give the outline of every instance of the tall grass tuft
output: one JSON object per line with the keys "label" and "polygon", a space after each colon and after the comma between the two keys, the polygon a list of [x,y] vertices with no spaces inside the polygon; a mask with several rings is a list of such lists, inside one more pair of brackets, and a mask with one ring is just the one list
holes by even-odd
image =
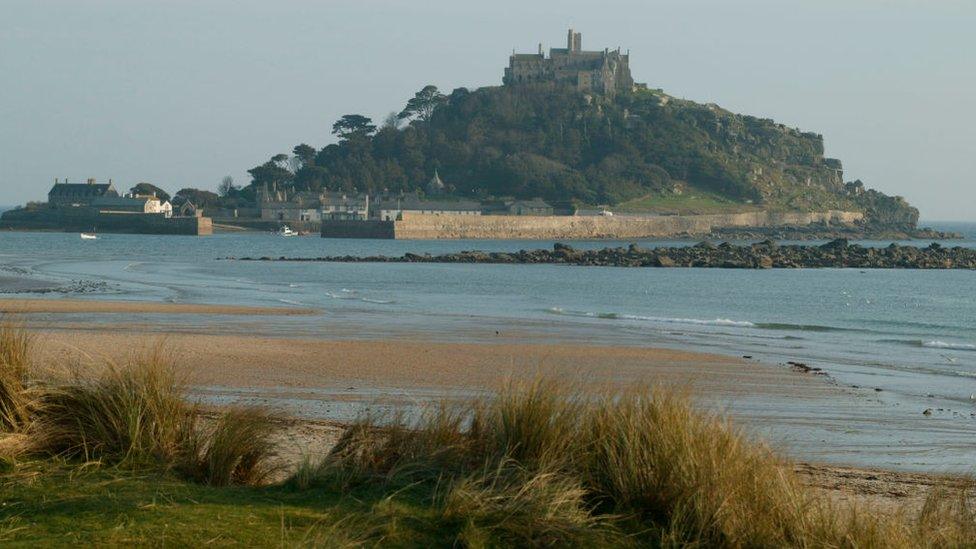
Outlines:
{"label": "tall grass tuft", "polygon": [[95,377],[76,376],[68,382],[46,387],[37,412],[35,431],[40,448],[50,454],[94,460],[127,467],[154,467],[174,471],[194,481],[212,485],[253,484],[263,482],[271,471],[267,463],[272,453],[272,424],[269,415],[256,408],[236,408],[225,411],[210,428],[201,424],[199,410],[188,401],[185,386],[177,377],[172,360],[167,357],[161,345],[125,364],[108,363]]}
{"label": "tall grass tuft", "polygon": [[347,428],[339,443],[313,473],[305,466],[299,483],[343,489],[367,484],[393,493],[425,485],[446,521],[460,525],[459,541],[467,545],[593,545],[599,540],[665,546],[736,547],[848,547],[961,545],[976,542],[976,518],[964,495],[957,502],[937,495],[916,521],[896,519],[863,508],[835,506],[829,499],[803,485],[785,460],[732,425],[725,417],[698,409],[688,395],[672,389],[648,388],[595,396],[547,380],[505,388],[497,397],[478,402],[439,404],[411,421],[402,415],[384,423],[368,418]]}
{"label": "tall grass tuft", "polygon": [[215,424],[206,436],[196,435],[190,439],[182,462],[179,466],[185,475],[201,483],[216,486],[224,486],[232,484],[253,485],[263,483],[273,471],[267,464],[272,452],[272,446],[269,439],[274,427],[271,417],[262,409],[250,407],[231,408],[219,416]]}
{"label": "tall grass tuft", "polygon": [[623,537],[612,525],[610,519],[593,513],[587,500],[587,492],[578,481],[555,472],[530,471],[512,462],[503,462],[495,466],[477,471],[450,484],[441,501],[442,517],[445,521],[459,523],[459,541],[462,546],[496,545],[530,547],[553,546],[600,546]]}
{"label": "tall grass tuft", "polygon": [[600,505],[621,514],[634,516],[642,522],[660,526],[662,539],[670,544],[700,543],[728,546],[794,545],[816,527],[808,492],[784,463],[765,446],[749,439],[722,417],[697,410],[687,396],[675,391],[659,389],[637,391],[604,400],[590,410],[583,425],[587,438],[583,462],[574,467]]}
{"label": "tall grass tuft", "polygon": [[172,465],[183,456],[186,442],[194,437],[196,424],[194,411],[187,403],[183,386],[179,381],[161,346],[157,346],[149,352],[123,365],[108,362],[102,372],[91,378],[76,377],[69,382],[50,388],[44,398],[38,420],[47,452],[127,465]]}
{"label": "tall grass tuft", "polygon": [[8,322],[1,322],[0,327],[0,433],[13,433],[22,432],[30,422],[30,412],[32,396],[27,384],[31,366],[31,353],[33,345],[33,336],[26,331]]}

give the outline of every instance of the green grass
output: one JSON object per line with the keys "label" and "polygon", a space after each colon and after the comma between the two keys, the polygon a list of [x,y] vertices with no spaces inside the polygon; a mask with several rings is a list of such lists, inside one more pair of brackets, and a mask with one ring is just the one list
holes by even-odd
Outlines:
{"label": "green grass", "polygon": [[165,473],[69,463],[48,460],[22,463],[0,475],[0,544],[7,546],[125,545],[182,546],[218,545],[281,546],[350,546],[365,541],[403,546],[450,546],[455,534],[429,505],[414,494],[402,493],[394,496],[377,489],[361,489],[343,494],[320,490],[304,490],[283,486],[259,487],[213,487],[190,483]]}
{"label": "green grass", "polygon": [[654,193],[638,198],[623,202],[611,208],[612,211],[622,213],[651,213],[675,215],[735,213],[761,210],[759,206],[734,201],[711,192],[687,186],[681,195],[669,193]]}

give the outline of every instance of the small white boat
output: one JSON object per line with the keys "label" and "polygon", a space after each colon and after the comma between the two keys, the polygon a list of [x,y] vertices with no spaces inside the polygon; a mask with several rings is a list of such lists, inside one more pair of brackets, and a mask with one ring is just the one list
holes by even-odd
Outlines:
{"label": "small white boat", "polygon": [[93,233],[80,233],[80,238],[83,240],[94,240],[99,239],[97,235]]}
{"label": "small white boat", "polygon": [[284,236],[288,237],[295,236],[299,236],[299,233],[293,230],[286,225],[281,227],[277,233],[280,236]]}

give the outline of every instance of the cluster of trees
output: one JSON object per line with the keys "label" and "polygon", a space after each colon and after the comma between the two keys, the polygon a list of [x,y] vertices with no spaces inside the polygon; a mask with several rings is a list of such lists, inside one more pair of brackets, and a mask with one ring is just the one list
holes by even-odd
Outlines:
{"label": "cluster of trees", "polygon": [[840,161],[825,159],[822,136],[785,127],[770,120],[735,114],[717,107],[668,97],[658,90],[636,90],[610,98],[584,94],[571,87],[544,83],[476,89],[459,88],[446,95],[430,84],[417,92],[400,110],[389,113],[379,125],[363,114],[345,114],[331,126],[337,142],[318,149],[303,142],[249,170],[251,183],[240,187],[227,175],[215,192],[185,187],[170,198],[165,191],[145,182],[134,186],[132,192],[153,193],[178,205],[187,200],[204,209],[247,207],[254,204],[262,186],[295,191],[341,190],[348,192],[421,192],[436,169],[447,184],[448,192],[475,198],[513,197],[614,204],[651,193],[670,193],[678,181],[730,198],[788,208],[847,207],[854,205],[885,219],[917,219],[917,211],[903,202],[878,193],[853,193],[839,182]]}
{"label": "cluster of trees", "polygon": [[421,191],[437,169],[451,192],[477,198],[509,196],[613,204],[655,192],[670,192],[678,180],[729,198],[792,207],[799,197],[841,208],[853,200],[844,189],[819,188],[811,192],[809,183],[835,180],[839,162],[824,158],[822,136],[785,127],[771,120],[738,115],[712,105],[704,105],[665,96],[659,90],[637,90],[609,98],[584,94],[571,87],[548,84],[488,87],[472,91],[461,87],[445,95],[429,84],[378,124],[363,114],[344,114],[331,128],[337,142],[318,149],[303,142],[249,170],[251,182],[239,187],[227,176],[215,192],[183,188],[172,197],[176,204],[186,199],[203,208],[232,208],[253,205],[263,185],[296,191],[399,192]]}
{"label": "cluster of trees", "polygon": [[821,136],[788,131],[771,121],[739,116],[716,108],[683,101],[663,102],[659,92],[643,90],[608,98],[587,96],[570,87],[543,84],[513,87],[491,87],[470,91],[462,87],[446,95],[433,86],[426,86],[412,97],[401,111],[389,114],[380,125],[362,114],[347,114],[331,127],[339,142],[317,149],[305,143],[295,146],[290,154],[278,154],[250,170],[251,185],[224,193],[225,199],[252,200],[262,184],[304,191],[334,190],[378,192],[406,192],[422,189],[435,170],[460,194],[475,197],[504,196],[531,197],[610,204],[670,188],[673,180],[685,181],[732,198],[761,200],[761,193],[749,176],[754,164],[797,163],[816,168],[823,161]]}

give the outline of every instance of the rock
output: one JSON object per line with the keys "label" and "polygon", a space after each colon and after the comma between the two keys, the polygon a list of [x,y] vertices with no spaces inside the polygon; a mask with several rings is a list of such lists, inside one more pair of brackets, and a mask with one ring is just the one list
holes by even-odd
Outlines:
{"label": "rock", "polygon": [[[583,266],[740,268],[868,268],[963,269],[976,270],[976,249],[959,247],[948,248],[931,246],[923,248],[893,244],[885,248],[869,248],[858,245],[850,245],[846,239],[839,238],[820,246],[787,245],[782,247],[770,240],[743,246],[724,242],[719,246],[703,241],[693,246],[663,247],[645,249],[633,243],[627,247],[579,250],[562,243],[555,243],[552,249],[521,250],[513,253],[470,251],[438,255],[406,253],[398,257],[373,256],[369,257],[348,256],[311,258],[261,257],[256,260],[269,261],[399,262],[564,264]],[[255,260],[246,256],[240,261]]]}
{"label": "rock", "polygon": [[921,413],[926,416],[931,416],[933,412],[931,408],[928,408]]}
{"label": "rock", "polygon": [[674,267],[675,263],[673,259],[666,255],[658,255],[655,257],[656,261],[656,266],[661,267]]}
{"label": "rock", "polygon": [[827,250],[845,250],[849,245],[849,241],[845,238],[838,238],[831,241],[820,246],[820,249]]}

